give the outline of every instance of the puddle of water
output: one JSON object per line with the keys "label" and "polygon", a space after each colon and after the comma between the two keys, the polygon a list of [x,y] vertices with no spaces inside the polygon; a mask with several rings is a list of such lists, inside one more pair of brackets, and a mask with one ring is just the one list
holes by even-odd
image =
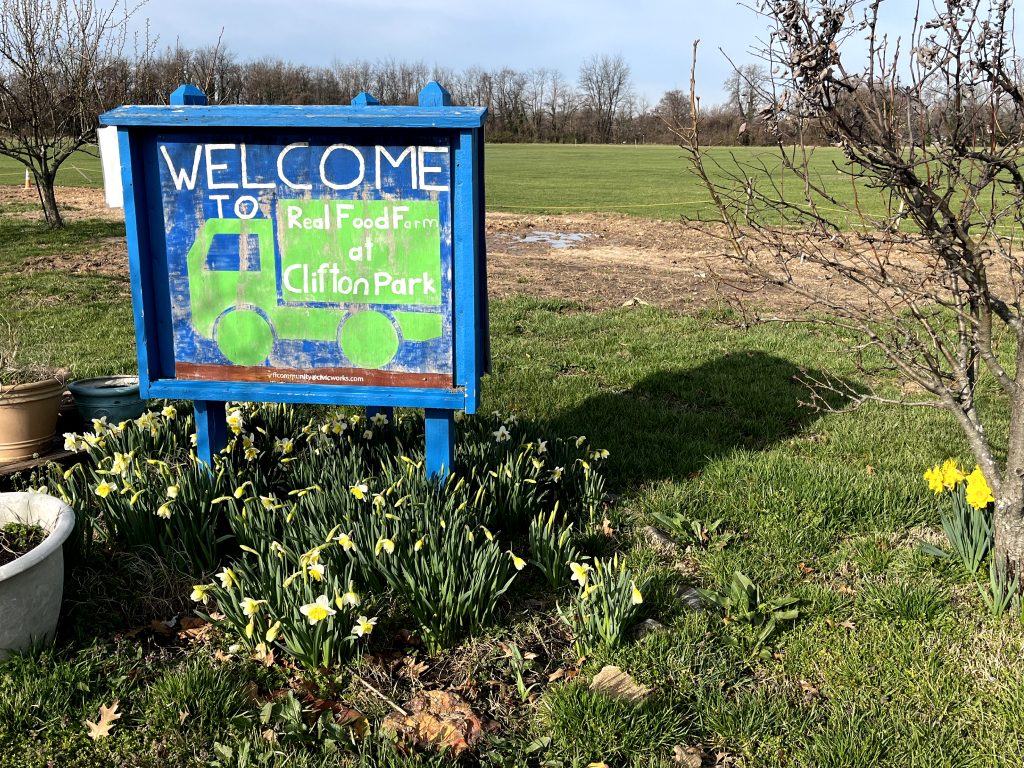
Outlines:
{"label": "puddle of water", "polygon": [[555,249],[568,248],[594,235],[587,233],[567,233],[551,231],[534,230],[528,235],[521,236],[515,238],[516,242],[529,243],[544,243]]}

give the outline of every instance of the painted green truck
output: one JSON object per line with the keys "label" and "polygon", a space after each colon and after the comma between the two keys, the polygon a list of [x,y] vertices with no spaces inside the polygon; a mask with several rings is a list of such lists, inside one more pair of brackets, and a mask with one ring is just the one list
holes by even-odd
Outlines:
{"label": "painted green truck", "polygon": [[[279,200],[277,206],[277,240],[270,218],[206,219],[186,257],[192,323],[199,336],[216,342],[225,359],[238,366],[263,365],[274,350],[275,340],[335,341],[352,367],[371,369],[383,368],[395,358],[402,343],[428,341],[442,336],[440,232],[436,201]],[[211,269],[208,257],[217,237],[236,238],[238,254],[237,269]],[[373,304],[387,306],[388,313],[372,308]]]}

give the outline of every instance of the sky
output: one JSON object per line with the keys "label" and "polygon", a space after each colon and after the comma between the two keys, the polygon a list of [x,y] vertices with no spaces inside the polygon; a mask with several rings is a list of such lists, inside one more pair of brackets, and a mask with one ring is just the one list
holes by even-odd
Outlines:
{"label": "sky", "polygon": [[[335,61],[370,60],[418,61],[459,70],[472,66],[494,69],[506,66],[521,70],[543,67],[557,69],[571,82],[575,82],[581,62],[593,55],[621,55],[631,67],[633,89],[653,107],[667,89],[689,90],[693,40],[699,39],[698,92],[705,104],[724,101],[723,83],[731,70],[728,57],[737,64],[756,62],[750,51],[766,30],[766,23],[748,6],[731,0],[512,0],[497,3],[484,0],[389,0],[381,1],[323,0],[149,0],[136,19],[137,28],[146,17],[161,49],[179,42],[188,48],[214,45],[223,28],[223,44],[241,60],[270,56],[308,65],[329,65]],[[883,7],[893,27],[908,25],[916,0],[887,0]]]}

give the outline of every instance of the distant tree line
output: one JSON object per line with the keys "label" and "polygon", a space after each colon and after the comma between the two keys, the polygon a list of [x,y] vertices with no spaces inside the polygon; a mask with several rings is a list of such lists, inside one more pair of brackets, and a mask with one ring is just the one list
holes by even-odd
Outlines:
{"label": "distant tree line", "polygon": [[[485,106],[489,111],[487,140],[497,142],[586,143],[677,143],[670,126],[690,119],[690,95],[678,90],[667,91],[655,105],[635,92],[628,63],[619,55],[595,55],[584,61],[572,80],[556,69],[540,67],[527,70],[473,67],[459,70],[391,59],[375,61],[336,62],[329,66],[298,65],[278,58],[243,60],[220,47],[190,48],[178,46],[146,54],[133,62],[125,61],[110,88],[123,87],[124,103],[165,103],[170,93],[181,83],[190,82],[204,89],[213,104],[347,104],[359,92],[368,91],[386,105],[415,105],[422,86],[435,79],[448,89],[456,105]],[[700,111],[706,140],[714,144],[761,143],[768,138],[758,131],[748,114],[761,108],[762,73],[755,66],[747,72],[759,76],[753,88],[747,88],[745,80],[736,81],[737,99]]]}

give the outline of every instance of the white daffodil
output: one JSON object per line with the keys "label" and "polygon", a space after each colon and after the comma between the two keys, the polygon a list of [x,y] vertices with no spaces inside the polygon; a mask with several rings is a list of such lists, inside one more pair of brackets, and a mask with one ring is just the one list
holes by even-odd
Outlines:
{"label": "white daffodil", "polygon": [[589,579],[589,574],[592,569],[590,565],[585,563],[571,562],[569,564],[572,574],[571,580],[576,581],[581,586],[586,586]]}
{"label": "white daffodil", "polygon": [[259,600],[249,597],[243,597],[239,604],[244,615],[251,617],[257,614],[260,610],[260,606],[268,602],[265,600]]}
{"label": "white daffodil", "polygon": [[341,533],[336,540],[339,545],[346,551],[350,551],[356,547],[349,533]]}
{"label": "white daffodil", "polygon": [[371,420],[375,426],[380,427],[388,425],[389,421],[387,415],[383,413],[379,412],[374,414],[371,418]]}
{"label": "white daffodil", "polygon": [[172,509],[171,502],[165,502],[156,510],[155,514],[159,517],[166,520],[170,519],[172,515]]}
{"label": "white daffodil", "polygon": [[339,608],[352,607],[357,607],[361,602],[359,595],[355,593],[350,584],[349,589],[345,594],[337,597],[335,601]]}
{"label": "white daffodil", "polygon": [[374,549],[374,554],[377,555],[383,550],[389,555],[394,554],[395,545],[394,541],[388,538],[381,537],[377,542]]}
{"label": "white daffodil", "polygon": [[322,582],[325,570],[325,566],[321,563],[313,563],[308,568],[308,573],[313,580],[317,582]]}
{"label": "white daffodil", "polygon": [[113,474],[122,475],[128,469],[133,458],[133,451],[126,454],[118,452],[114,452],[113,459],[110,471]]}
{"label": "white daffodil", "polygon": [[366,429],[363,433],[363,438],[369,440],[373,438],[374,434],[373,430],[371,429]]}
{"label": "white daffodil", "polygon": [[176,499],[178,496],[180,490],[178,484],[173,484],[175,485],[168,486],[166,490],[166,494],[167,498],[172,499]]}
{"label": "white daffodil", "polygon": [[308,619],[310,625],[314,625],[320,621],[324,620],[337,613],[330,605],[330,601],[326,594],[318,596],[315,602],[304,605],[300,607],[300,613]]}
{"label": "white daffodil", "polygon": [[547,441],[539,439],[538,438],[535,452],[539,455],[545,454],[547,451]]}
{"label": "white daffodil", "polygon": [[168,419],[172,419],[176,418],[177,414],[176,408],[172,405],[165,405],[161,412],[162,416]]}
{"label": "white daffodil", "polygon": [[511,438],[511,434],[503,423],[497,430],[492,433],[495,437],[495,441],[499,443],[509,441]]}
{"label": "white daffodil", "polygon": [[551,479],[556,482],[560,480],[565,469],[561,466],[556,466],[551,473]]}
{"label": "white daffodil", "polygon": [[108,431],[109,431],[108,416],[103,416],[101,417],[92,419],[92,424],[93,430],[97,435],[101,435]]}
{"label": "white daffodil", "polygon": [[349,488],[350,493],[358,500],[364,500],[367,496],[369,489],[367,483],[359,483]]}
{"label": "white daffodil", "polygon": [[240,410],[236,409],[227,415],[226,418],[227,425],[235,435],[240,434],[244,426],[244,420]]}
{"label": "white daffodil", "polygon": [[284,455],[290,454],[294,449],[294,441],[290,438],[276,438],[274,442],[274,450]]}
{"label": "white daffodil", "polygon": [[72,432],[63,433],[64,441],[64,451],[78,452],[79,448],[79,443],[78,436]]}
{"label": "white daffodil", "polygon": [[352,629],[352,634],[358,637],[363,637],[371,634],[377,622],[377,618],[368,618],[364,615],[357,616],[356,623]]}
{"label": "white daffodil", "polygon": [[96,487],[94,491],[96,495],[100,496],[101,498],[105,498],[113,491],[117,489],[117,485],[113,483],[110,483],[103,479]]}
{"label": "white daffodil", "polygon": [[193,601],[198,602],[207,603],[209,598],[208,591],[214,587],[214,584],[203,584],[201,585],[193,585],[193,590],[190,597]]}
{"label": "white daffodil", "polygon": [[222,571],[217,574],[217,578],[220,580],[222,588],[227,589],[231,589],[237,582],[237,578],[233,570],[225,566]]}

